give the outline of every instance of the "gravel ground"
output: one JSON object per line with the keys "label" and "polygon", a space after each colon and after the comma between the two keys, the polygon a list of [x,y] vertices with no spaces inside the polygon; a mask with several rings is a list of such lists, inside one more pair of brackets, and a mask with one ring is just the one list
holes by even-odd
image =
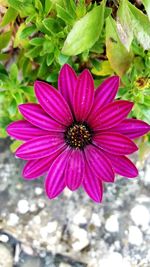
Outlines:
{"label": "gravel ground", "polygon": [[147,156],[143,164],[137,161],[137,165],[140,171],[138,179],[126,179],[122,177],[117,177],[115,184],[107,184],[105,187],[104,199],[102,204],[97,204],[91,201],[83,191],[79,190],[73,193],[67,190],[58,198],[52,201],[48,200],[43,191],[43,178],[32,181],[26,181],[21,178],[21,170],[23,166],[23,162],[15,158],[9,150],[9,140],[0,140],[0,226],[0,267],[107,267],[150,267],[150,156]]}

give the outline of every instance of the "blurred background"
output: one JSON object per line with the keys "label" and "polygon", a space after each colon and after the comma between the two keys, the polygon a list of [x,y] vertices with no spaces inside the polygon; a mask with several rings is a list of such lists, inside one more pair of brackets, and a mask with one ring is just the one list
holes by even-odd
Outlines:
{"label": "blurred background", "polygon": [[32,181],[23,180],[21,173],[24,163],[14,157],[14,152],[21,142],[8,139],[6,132],[6,126],[11,122],[22,118],[17,107],[19,103],[35,102],[33,84],[36,79],[44,80],[57,87],[57,80],[60,68],[64,63],[68,63],[79,73],[86,68],[90,70],[93,76],[96,88],[105,78],[115,74],[120,76],[121,81],[117,99],[127,99],[134,102],[134,108],[130,117],[141,119],[150,123],[150,0],[105,0],[101,1],[79,0],[0,0],[0,267],[113,267],[150,267],[150,136],[146,135],[138,140],[139,151],[132,158],[139,170],[139,175],[135,180],[117,176],[115,184],[106,184],[103,203],[99,204],[93,203],[81,189],[73,193],[67,190],[56,200],[49,201],[43,192],[43,178]]}

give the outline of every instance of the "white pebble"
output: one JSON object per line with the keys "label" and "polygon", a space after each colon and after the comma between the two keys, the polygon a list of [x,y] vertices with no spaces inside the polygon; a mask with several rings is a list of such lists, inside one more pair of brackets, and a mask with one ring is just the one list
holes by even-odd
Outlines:
{"label": "white pebble", "polygon": [[87,235],[87,231],[86,231],[83,229],[77,226],[73,225],[72,226],[72,240],[73,238],[72,246],[75,251],[80,251],[84,248],[89,245],[89,240]]}
{"label": "white pebble", "polygon": [[122,267],[122,255],[120,253],[116,252],[112,252],[112,253],[106,256],[106,258],[101,259],[99,262],[99,267],[111,267],[113,266],[118,267]]}
{"label": "white pebble", "polygon": [[106,220],[105,229],[110,232],[118,232],[119,231],[119,227],[118,216],[117,214],[113,215],[112,215]]}
{"label": "white pebble", "polygon": [[78,225],[81,224],[86,224],[87,222],[86,217],[85,219],[86,211],[85,209],[82,209],[74,216],[73,221],[74,223]]}
{"label": "white pebble", "polygon": [[1,235],[0,236],[0,242],[7,243],[9,241],[9,237],[7,235],[3,234]]}
{"label": "white pebble", "polygon": [[14,213],[11,213],[8,218],[7,223],[8,224],[6,225],[13,226],[17,225],[19,221],[19,217]]}
{"label": "white pebble", "polygon": [[137,245],[137,246],[141,245],[143,241],[143,237],[142,233],[138,227],[136,226],[130,226],[129,229],[129,233],[128,237],[129,243],[134,244],[132,245]]}
{"label": "white pebble", "polygon": [[145,176],[144,179],[145,184],[150,184],[150,167],[148,166],[146,170]]}
{"label": "white pebble", "polygon": [[27,200],[22,199],[22,201],[21,199],[18,203],[18,209],[19,213],[24,214],[28,212],[29,210],[29,205]]}
{"label": "white pebble", "polygon": [[99,217],[98,214],[94,213],[92,215],[91,222],[92,224],[98,227],[102,226],[101,225],[101,222]]}
{"label": "white pebble", "polygon": [[43,189],[40,187],[36,187],[35,190],[35,194],[37,195],[41,195],[43,193]]}
{"label": "white pebble", "polygon": [[143,229],[147,229],[150,221],[150,214],[148,210],[145,206],[141,205],[138,205],[136,206],[132,209],[130,214],[132,219],[136,225],[138,225],[142,226]]}
{"label": "white pebble", "polygon": [[49,222],[47,225],[47,227],[48,233],[52,233],[56,231],[58,225],[57,221],[51,221],[53,222]]}

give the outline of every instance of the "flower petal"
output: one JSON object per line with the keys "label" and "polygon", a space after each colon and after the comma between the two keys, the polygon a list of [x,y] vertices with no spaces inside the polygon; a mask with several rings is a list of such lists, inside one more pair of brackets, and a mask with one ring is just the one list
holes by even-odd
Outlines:
{"label": "flower petal", "polygon": [[70,190],[74,191],[75,190],[80,186],[82,182],[85,169],[84,158],[83,153],[82,151],[78,149],[79,150],[72,150],[71,154],[66,166],[65,174],[65,178],[66,184]]}
{"label": "flower petal", "polygon": [[67,103],[61,94],[55,88],[48,84],[44,82],[38,81],[36,81],[34,85],[35,91],[36,96],[40,104],[45,111],[47,113],[54,119],[59,122],[66,126],[67,126],[72,123],[73,119],[72,114],[69,107]]}
{"label": "flower petal", "polygon": [[64,146],[64,142],[63,137],[62,139],[60,135],[56,135],[52,134],[54,135],[49,135],[38,137],[28,141],[19,147],[16,152],[16,156],[25,160],[29,160],[42,158],[50,155],[54,153],[62,147]]}
{"label": "flower petal", "polygon": [[112,103],[107,104],[105,107],[100,110],[99,110],[92,116],[87,120],[88,122],[95,131],[100,130],[111,128],[118,124],[124,119],[125,119],[131,110],[133,106],[133,103],[128,101],[123,100],[119,100]]}
{"label": "flower petal", "polygon": [[64,64],[60,71],[59,77],[58,80],[58,88],[60,92],[63,96],[69,105],[71,110],[73,111],[73,106],[72,108],[73,101],[74,89],[75,91],[77,80],[77,76],[75,72],[71,67],[70,65],[66,64]]}
{"label": "flower petal", "polygon": [[97,111],[99,114],[99,110],[107,104],[112,102],[113,101],[115,97],[119,87],[119,83],[120,81],[119,76],[112,76],[107,79],[96,89],[94,97],[94,101],[92,109],[90,113],[89,118],[97,116]]}
{"label": "flower petal", "polygon": [[48,133],[48,132],[32,125],[32,124],[27,121],[23,120],[18,120],[20,121],[13,122],[8,125],[7,129],[7,133],[11,136],[19,140],[27,141],[28,140],[38,136],[47,135]]}
{"label": "flower petal", "polygon": [[50,168],[53,162],[57,157],[57,156],[65,150],[66,146],[64,145],[65,146],[61,148],[51,155],[50,156],[35,160],[31,160],[27,162],[24,168],[22,173],[25,179],[34,179],[46,173]]}
{"label": "flower petal", "polygon": [[119,133],[109,132],[103,132],[103,133],[95,135],[93,138],[93,140],[95,143],[97,145],[102,149],[113,154],[118,155],[127,155],[132,153],[138,150],[138,148],[134,143],[133,141],[132,141],[127,137]]}
{"label": "flower petal", "polygon": [[54,198],[62,192],[65,187],[66,186],[64,177],[64,173],[68,159],[70,155],[70,151],[71,150],[67,149],[59,155],[53,163],[49,170],[48,174],[45,181],[45,188],[47,196],[51,199]]}
{"label": "flower petal", "polygon": [[140,120],[134,119],[125,119],[116,126],[111,129],[110,130],[114,132],[118,132],[123,134],[127,136],[132,139],[134,139],[143,135],[149,132],[150,130],[150,125],[149,125],[145,122]]}
{"label": "flower petal", "polygon": [[86,159],[93,172],[94,175],[101,180],[105,181],[106,182],[114,182],[114,173],[111,165],[109,161],[101,150],[96,147],[92,145],[88,145],[85,150],[85,153]]}
{"label": "flower petal", "polygon": [[82,184],[84,189],[91,199],[98,203],[102,201],[103,193],[103,186],[101,180],[100,180],[96,177],[94,177],[94,175],[92,171],[92,169],[90,169],[90,168],[86,163],[86,167],[85,176]]}
{"label": "flower petal", "polygon": [[125,156],[119,156],[113,155],[109,153],[105,153],[105,154],[109,159],[111,162],[113,168],[116,173],[123,176],[130,178],[133,178],[138,176],[138,171],[135,165]]}
{"label": "flower petal", "polygon": [[76,87],[74,94],[74,99],[73,103],[74,109],[74,113],[77,121],[85,121],[92,107],[94,96],[94,84],[92,76],[88,70],[84,70],[80,75],[78,78],[78,79]]}
{"label": "flower petal", "polygon": [[25,104],[23,104],[19,105],[19,109],[21,113],[24,117],[27,120],[32,124],[36,126],[45,130],[52,131],[61,131],[61,132],[65,130],[63,125],[57,122],[51,118],[49,116],[41,107],[39,104],[27,103]]}

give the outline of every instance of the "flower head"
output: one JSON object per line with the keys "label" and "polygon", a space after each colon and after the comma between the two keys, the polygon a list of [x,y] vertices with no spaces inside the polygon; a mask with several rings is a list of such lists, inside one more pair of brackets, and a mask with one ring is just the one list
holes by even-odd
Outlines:
{"label": "flower head", "polygon": [[114,100],[119,86],[119,76],[113,76],[107,79],[94,91],[94,83],[91,75],[88,70],[84,70],[78,77],[74,71],[69,65],[65,64],[60,71],[57,90],[47,83],[40,81],[36,81],[34,85],[35,93],[39,104],[29,103],[19,105],[19,110],[25,119],[11,123],[7,128],[8,134],[17,139],[25,141],[16,151],[16,156],[27,161],[23,171],[23,176],[27,179],[33,179],[46,173],[45,186],[46,192],[49,198],[55,198],[67,187],[71,190],[75,190],[81,186],[94,201],[99,202],[102,200],[103,190],[103,182],[114,182],[115,173],[131,178],[137,176],[138,172],[135,166],[126,156],[134,152],[138,149],[132,140],[148,132],[150,129],[149,125],[144,122],[139,120],[126,118],[133,107],[133,103],[125,100]]}

